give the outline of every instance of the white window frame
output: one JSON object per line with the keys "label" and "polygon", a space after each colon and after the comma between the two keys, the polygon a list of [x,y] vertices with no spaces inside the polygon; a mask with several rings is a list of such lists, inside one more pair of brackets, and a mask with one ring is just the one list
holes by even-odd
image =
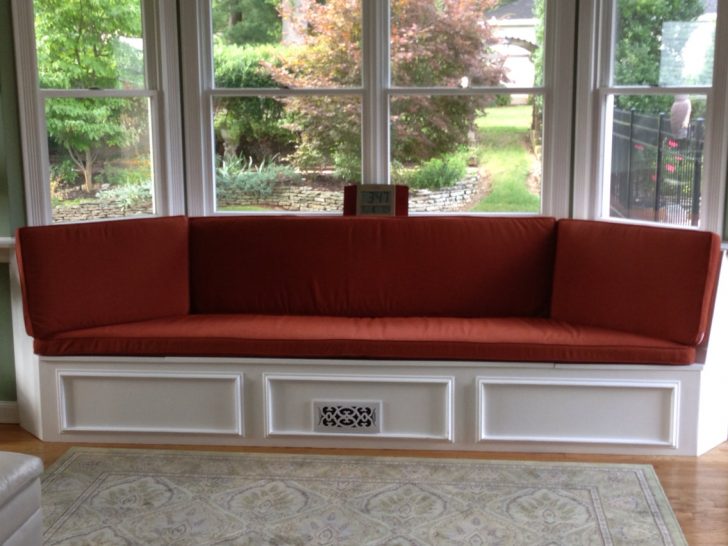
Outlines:
{"label": "white window frame", "polygon": [[12,0],[13,23],[17,70],[27,219],[28,225],[44,225],[52,222],[49,180],[48,152],[44,102],[46,98],[63,97],[86,98],[123,97],[147,97],[150,101],[150,126],[154,187],[154,215],[180,214],[185,212],[184,199],[182,141],[178,55],[177,13],[175,0],[141,0],[147,82],[145,90],[74,90],[40,89],[38,79],[33,4],[32,0]]}
{"label": "white window frame", "polygon": [[387,68],[389,61],[389,0],[362,0],[363,45],[362,50],[362,86],[327,89],[270,89],[228,90],[214,89],[212,68],[210,0],[193,0],[180,3],[181,32],[185,39],[181,46],[184,71],[186,141],[185,146],[187,181],[188,211],[192,215],[215,215],[215,196],[212,112],[212,96],[235,96],[359,95],[362,101],[362,176],[366,183],[389,183],[390,150],[389,103],[391,97],[413,94],[459,96],[465,95],[542,92],[544,98],[544,132],[541,213],[561,217],[570,216],[572,148],[571,144],[576,0],[547,0],[544,84],[542,88],[516,88],[478,87],[465,89],[438,87],[396,87],[391,84]]}
{"label": "white window frame", "polygon": [[579,40],[578,45],[574,171],[574,217],[633,223],[653,223],[636,220],[609,217],[609,183],[605,178],[610,155],[611,127],[609,118],[610,102],[615,95],[628,94],[648,95],[703,94],[707,97],[706,125],[699,229],[722,233],[726,202],[726,167],[728,163],[728,31],[728,1],[717,2],[717,15],[713,81],[710,87],[687,86],[657,87],[612,84],[613,48],[615,44],[613,24],[618,0],[579,0]]}

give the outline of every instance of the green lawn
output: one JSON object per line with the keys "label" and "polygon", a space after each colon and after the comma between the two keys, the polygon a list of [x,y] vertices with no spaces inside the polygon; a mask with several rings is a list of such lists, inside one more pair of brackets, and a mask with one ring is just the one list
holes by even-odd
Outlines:
{"label": "green lawn", "polygon": [[529,192],[527,182],[531,161],[528,143],[532,106],[520,106],[498,107],[488,108],[476,122],[479,133],[480,144],[478,150],[479,163],[490,178],[490,193],[471,210],[481,212],[540,212],[540,197]]}
{"label": "green lawn", "polygon": [[267,207],[251,205],[241,205],[239,206],[232,205],[228,206],[217,207],[217,210],[223,212],[239,212],[244,211],[249,212],[264,211],[275,210],[271,207]]}

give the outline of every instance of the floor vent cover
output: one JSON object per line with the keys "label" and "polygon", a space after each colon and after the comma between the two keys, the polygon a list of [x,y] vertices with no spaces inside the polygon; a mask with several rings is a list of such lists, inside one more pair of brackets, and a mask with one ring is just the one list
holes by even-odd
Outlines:
{"label": "floor vent cover", "polygon": [[314,423],[314,431],[323,433],[362,434],[375,434],[380,433],[381,401],[368,402],[336,401],[313,401]]}

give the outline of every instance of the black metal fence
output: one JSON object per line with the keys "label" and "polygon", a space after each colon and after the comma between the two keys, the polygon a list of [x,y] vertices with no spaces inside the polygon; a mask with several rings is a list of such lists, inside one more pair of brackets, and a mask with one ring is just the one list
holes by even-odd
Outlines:
{"label": "black metal fence", "polygon": [[613,122],[610,207],[612,216],[684,225],[697,225],[699,218],[701,176],[703,164],[704,121],[701,117],[690,123],[685,138],[675,138],[670,127],[670,116],[666,114],[641,114],[637,112],[615,109]]}

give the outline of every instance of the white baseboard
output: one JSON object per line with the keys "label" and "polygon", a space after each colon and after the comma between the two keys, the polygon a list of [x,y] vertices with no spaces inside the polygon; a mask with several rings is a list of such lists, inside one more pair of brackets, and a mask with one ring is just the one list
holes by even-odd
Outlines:
{"label": "white baseboard", "polygon": [[18,408],[17,402],[12,402],[0,401],[0,423],[5,424],[15,424],[19,423],[19,419]]}

